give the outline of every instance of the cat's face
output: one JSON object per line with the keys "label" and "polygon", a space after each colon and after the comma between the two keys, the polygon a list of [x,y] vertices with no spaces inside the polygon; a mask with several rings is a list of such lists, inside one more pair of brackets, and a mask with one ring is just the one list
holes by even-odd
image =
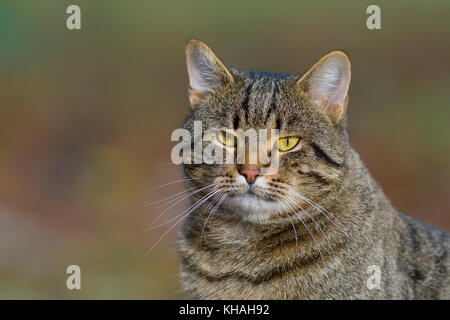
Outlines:
{"label": "cat's face", "polygon": [[[274,140],[267,139],[266,151],[268,156],[276,153],[278,162],[275,170],[265,170],[271,163],[262,163],[256,154],[251,163],[251,141],[238,139],[245,147],[245,162],[227,164],[183,164],[184,171],[194,189],[204,188],[199,194],[213,206],[218,205],[226,207],[246,220],[264,224],[279,219],[290,218],[285,213],[292,208],[314,206],[320,199],[339,187],[342,177],[346,172],[345,158],[349,145],[343,121],[347,104],[347,92],[350,79],[350,65],[345,54],[341,52],[333,52],[324,57],[302,77],[265,73],[243,72],[227,69],[207,46],[195,39],[187,44],[187,58],[190,81],[190,101],[193,109],[191,115],[184,121],[184,127],[193,133],[195,121],[200,121],[204,131],[215,128],[219,134],[216,143],[221,144],[226,152],[237,154],[238,140],[234,140],[233,133],[244,131],[266,129],[269,137],[273,138],[272,129],[278,129],[278,134]],[[204,141],[203,148],[208,145]]]}

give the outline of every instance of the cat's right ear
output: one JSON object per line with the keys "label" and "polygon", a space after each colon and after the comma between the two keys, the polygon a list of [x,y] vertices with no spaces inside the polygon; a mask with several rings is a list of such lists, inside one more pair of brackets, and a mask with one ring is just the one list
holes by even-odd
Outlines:
{"label": "cat's right ear", "polygon": [[208,46],[201,41],[193,39],[188,42],[186,46],[186,56],[190,87],[189,88],[189,99],[192,107],[196,107],[197,103],[221,87],[234,82],[233,76],[231,74],[225,66]]}

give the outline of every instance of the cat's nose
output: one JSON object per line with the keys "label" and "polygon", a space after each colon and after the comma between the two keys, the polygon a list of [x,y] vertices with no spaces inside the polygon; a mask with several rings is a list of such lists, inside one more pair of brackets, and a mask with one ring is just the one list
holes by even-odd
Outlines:
{"label": "cat's nose", "polygon": [[238,172],[245,177],[248,183],[249,184],[253,184],[258,176],[260,176],[260,170],[243,168]]}

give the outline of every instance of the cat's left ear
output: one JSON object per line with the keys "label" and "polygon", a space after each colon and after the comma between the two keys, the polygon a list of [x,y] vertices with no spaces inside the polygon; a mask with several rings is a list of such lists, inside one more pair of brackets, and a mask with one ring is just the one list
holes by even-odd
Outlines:
{"label": "cat's left ear", "polygon": [[351,66],[347,55],[341,51],[333,51],[320,59],[297,83],[301,88],[313,101],[318,107],[322,108],[333,122],[337,124],[341,121],[347,109],[348,97],[348,92],[351,76]]}
{"label": "cat's left ear", "polygon": [[190,84],[189,91],[189,99],[192,107],[194,107],[198,102],[223,86],[234,82],[233,76],[225,66],[208,46],[201,41],[193,39],[188,42],[186,46],[186,58]]}

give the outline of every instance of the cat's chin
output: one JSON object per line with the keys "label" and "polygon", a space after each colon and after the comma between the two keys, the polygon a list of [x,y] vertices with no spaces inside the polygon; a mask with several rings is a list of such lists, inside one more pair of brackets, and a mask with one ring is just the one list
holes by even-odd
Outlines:
{"label": "cat's chin", "polygon": [[278,202],[266,200],[254,194],[250,193],[246,193],[244,194],[236,195],[227,200],[225,205],[236,213],[240,215],[243,220],[248,221],[254,223],[265,224],[270,222],[270,218],[281,210],[281,206]]}

